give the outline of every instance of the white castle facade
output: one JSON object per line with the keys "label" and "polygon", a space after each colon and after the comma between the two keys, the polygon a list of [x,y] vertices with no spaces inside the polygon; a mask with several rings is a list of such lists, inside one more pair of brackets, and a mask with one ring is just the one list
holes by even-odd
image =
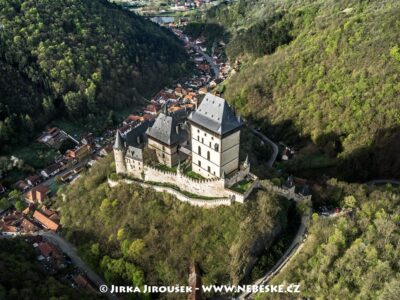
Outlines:
{"label": "white castle facade", "polygon": [[[206,197],[229,198],[242,203],[254,187],[258,185],[258,180],[256,176],[250,173],[250,166],[247,159],[243,162],[239,162],[240,140],[240,132],[243,124],[240,118],[236,116],[231,108],[225,100],[211,94],[206,94],[198,108],[187,117],[182,119],[167,113],[167,108],[162,111],[154,121],[146,121],[124,133],[117,132],[114,147],[116,173],[128,175],[143,182],[170,184],[176,186],[179,190]],[[154,167],[154,164],[146,163],[145,153],[150,150],[156,154],[153,158],[157,164],[176,169],[176,172]],[[252,181],[251,185],[247,191],[240,193],[231,189],[235,184],[244,180]],[[202,179],[195,179],[191,176],[185,175],[181,165],[190,166],[190,172],[199,174]]]}

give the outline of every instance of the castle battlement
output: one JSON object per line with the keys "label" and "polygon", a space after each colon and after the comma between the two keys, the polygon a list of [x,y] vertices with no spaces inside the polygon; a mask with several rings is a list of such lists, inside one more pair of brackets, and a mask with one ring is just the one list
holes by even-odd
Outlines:
{"label": "castle battlement", "polygon": [[[250,166],[247,159],[241,166],[239,162],[240,130],[243,123],[236,115],[225,100],[212,94],[207,94],[196,111],[191,114],[183,123],[167,113],[166,106],[153,123],[148,122],[131,129],[123,135],[118,131],[114,146],[114,154],[117,173],[129,175],[145,182],[156,182],[162,184],[174,185],[181,190],[196,195],[217,198],[228,198],[242,203],[250,193],[252,189],[258,185],[258,178],[250,173]],[[191,161],[191,170],[205,178],[203,179],[193,178],[183,173],[180,167],[180,162],[187,159]],[[249,190],[242,194],[229,188],[246,178],[254,181]],[[177,166],[176,172],[161,169],[146,164],[143,155],[147,155],[153,161],[171,167]],[[181,151],[187,144],[191,150]]]}

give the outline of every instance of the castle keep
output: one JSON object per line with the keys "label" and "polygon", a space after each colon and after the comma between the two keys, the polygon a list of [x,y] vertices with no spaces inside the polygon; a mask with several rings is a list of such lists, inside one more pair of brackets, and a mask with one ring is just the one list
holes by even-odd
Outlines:
{"label": "castle keep", "polygon": [[[114,146],[114,151],[116,170],[117,174],[124,174],[148,182],[174,185],[180,190],[205,197],[226,198],[237,201],[243,202],[251,191],[258,183],[257,177],[250,173],[250,166],[247,159],[243,163],[239,162],[240,138],[240,132],[243,122],[236,115],[225,100],[212,94],[206,94],[199,107],[183,120],[169,113],[166,106],[154,121],[148,120],[123,133],[117,131]],[[232,186],[244,181],[249,182],[248,190],[241,192],[236,191]]]}

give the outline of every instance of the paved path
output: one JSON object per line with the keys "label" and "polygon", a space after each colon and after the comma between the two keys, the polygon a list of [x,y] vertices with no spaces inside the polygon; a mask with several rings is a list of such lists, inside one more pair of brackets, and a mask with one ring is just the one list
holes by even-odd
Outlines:
{"label": "paved path", "polygon": [[[301,224],[296,235],[291,244],[279,260],[273,267],[272,269],[267,272],[264,276],[252,283],[252,285],[266,285],[275,275],[279,273],[281,269],[285,267],[288,262],[300,251],[304,244],[304,239],[306,238],[307,228],[308,223],[312,213],[311,202],[308,211],[303,215],[301,220]],[[253,298],[254,294],[250,293],[242,293],[237,299],[241,300]]]}
{"label": "paved path", "polygon": [[377,180],[373,180],[365,183],[368,185],[375,185],[388,184],[388,183],[396,185],[400,185],[400,181],[398,180],[384,179],[381,179]]}
{"label": "paved path", "polygon": [[270,144],[273,151],[273,153],[267,163],[269,167],[272,167],[278,155],[279,151],[279,147],[271,140],[266,136],[249,125],[248,127],[253,134],[257,136],[265,142]]}
{"label": "paved path", "polygon": [[219,74],[219,68],[214,62],[212,58],[206,53],[201,50],[199,46],[192,44],[191,44],[193,49],[199,54],[203,56],[206,61],[208,62],[212,69],[215,76],[217,77]]}

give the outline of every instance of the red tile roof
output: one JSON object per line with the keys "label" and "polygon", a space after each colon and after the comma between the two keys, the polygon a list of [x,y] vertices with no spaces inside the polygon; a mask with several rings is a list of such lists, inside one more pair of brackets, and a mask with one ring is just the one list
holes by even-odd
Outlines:
{"label": "red tile roof", "polygon": [[55,215],[55,211],[53,211],[45,207],[44,207],[40,210],[48,217],[52,216],[54,213]]}
{"label": "red tile roof", "polygon": [[40,244],[39,242],[38,248],[40,252],[43,256],[48,257],[50,256],[53,250],[53,248],[49,243],[45,242],[41,242]]}
{"label": "red tile roof", "polygon": [[43,185],[40,185],[31,189],[26,195],[27,200],[31,202],[33,202],[37,201],[42,202],[47,196],[50,190],[49,187],[42,184]]}
{"label": "red tile roof", "polygon": [[38,230],[36,229],[38,229],[36,225],[29,220],[27,219],[25,217],[21,223],[21,226],[24,232],[33,232]]}
{"label": "red tile roof", "polygon": [[59,224],[50,219],[42,213],[36,210],[33,215],[33,218],[40,222],[43,225],[47,228],[53,231],[57,231],[59,227]]}

